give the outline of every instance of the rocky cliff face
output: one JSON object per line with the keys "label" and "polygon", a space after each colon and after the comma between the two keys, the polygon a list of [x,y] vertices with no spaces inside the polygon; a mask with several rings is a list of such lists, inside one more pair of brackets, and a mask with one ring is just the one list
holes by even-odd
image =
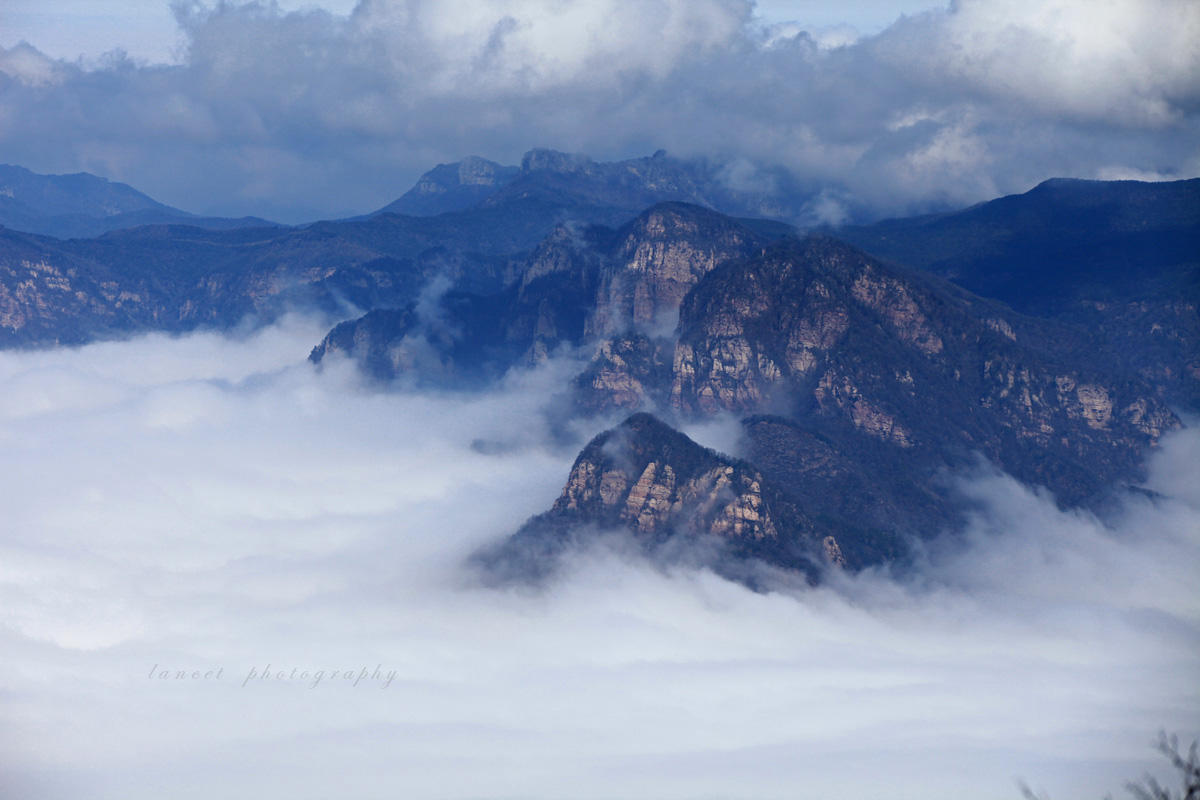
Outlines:
{"label": "rocky cliff face", "polygon": [[[576,346],[588,339],[597,341],[600,349],[612,353],[627,346],[618,342],[625,335],[671,334],[681,300],[703,275],[722,262],[760,250],[768,240],[735,220],[700,207],[667,202],[653,207],[619,229],[573,224],[561,225],[536,247],[503,292],[445,310],[464,340],[493,344],[489,351],[496,359],[507,353],[511,364],[521,360],[536,361],[561,344]],[[409,328],[388,331],[377,318],[364,322],[358,351],[382,353],[413,334]],[[388,380],[399,372],[385,370],[374,373]],[[457,345],[456,361],[464,363],[462,345]],[[376,368],[387,363],[387,358],[373,358]]]}
{"label": "rocky cliff face", "polygon": [[683,415],[774,413],[855,446],[896,453],[910,452],[913,465],[959,458],[968,451],[981,452],[1021,478],[1050,486],[1068,502],[1080,501],[1114,480],[1134,477],[1143,450],[1180,423],[1150,387],[1126,375],[1096,372],[1061,363],[1037,346],[1037,326],[1003,308],[877,261],[836,240],[820,237],[776,246],[757,257],[723,266],[705,276],[683,302],[669,372],[660,366],[666,355],[627,357],[624,353],[647,353],[647,347],[602,348],[589,372],[577,382],[581,406],[599,410],[610,404],[630,409],[661,397]]}
{"label": "rocky cliff face", "polygon": [[701,278],[719,264],[732,259],[744,257],[763,245],[762,239],[734,220],[696,207],[678,204],[656,206],[622,229],[601,277],[601,283],[587,327],[588,334],[598,337],[612,337],[632,330],[673,329],[677,312],[684,297]]}
{"label": "rocky cliff face", "polygon": [[831,565],[857,567],[880,560],[884,555],[878,545],[887,539],[813,519],[796,499],[766,478],[750,464],[705,449],[649,414],[635,414],[613,429],[593,439],[578,456],[561,495],[551,510],[529,521],[511,540],[481,556],[486,565],[509,575],[537,574],[554,554],[569,542],[571,531],[585,525],[598,530],[627,530],[651,553],[681,536],[718,543],[719,551],[713,565],[721,568],[720,556],[733,555],[739,562],[749,557],[814,576]]}
{"label": "rocky cliff face", "polygon": [[598,345],[588,367],[572,380],[572,393],[579,408],[591,414],[615,409],[666,409],[664,386],[669,386],[671,379],[671,357],[674,347],[674,339],[635,333],[602,340]]}
{"label": "rocky cliff face", "polygon": [[[1024,316],[928,275],[885,263],[828,236],[773,243],[739,222],[702,208],[671,203],[653,207],[619,229],[563,224],[538,246],[501,292],[492,296],[448,294],[439,306],[454,336],[433,336],[412,313],[374,312],[333,332],[313,359],[341,347],[382,377],[416,372],[428,380],[483,380],[522,360],[536,360],[561,344],[594,346],[593,361],[571,384],[578,411],[648,410],[687,418],[725,413],[743,418],[748,463],[716,459],[702,469],[643,420],[584,450],[557,505],[513,541],[535,549],[561,546],[581,527],[627,528],[649,543],[684,532],[736,539],[741,554],[803,569],[813,569],[812,552],[775,551],[763,543],[826,541],[848,567],[904,558],[906,540],[955,528],[965,510],[941,477],[946,467],[969,467],[980,454],[1023,481],[1048,487],[1067,505],[1094,502],[1112,485],[1139,478],[1144,451],[1180,422],[1141,376],[1099,356],[1079,357],[1096,341],[1076,327]],[[616,461],[604,442],[640,443]]]}
{"label": "rocky cliff face", "polygon": [[70,343],[78,340],[84,334],[72,320],[92,320],[96,327],[117,326],[126,319],[138,316],[144,299],[139,291],[85,272],[72,260],[41,246],[38,241],[21,235],[6,234],[8,246],[0,263],[0,341],[11,341],[21,334],[37,339]]}
{"label": "rocky cliff face", "polygon": [[[1179,422],[1149,385],[1121,370],[1104,371],[1062,359],[1060,350],[1070,331],[1017,314],[926,275],[887,265],[827,236],[771,245],[736,221],[696,207],[664,203],[616,231],[595,226],[561,226],[536,249],[505,291],[493,296],[447,294],[439,314],[451,335],[422,326],[412,312],[377,312],[338,327],[312,355],[315,362],[337,349],[354,356],[382,379],[412,372],[435,382],[480,382],[521,361],[538,360],[559,345],[594,341],[595,357],[571,385],[577,408],[589,412],[648,409],[691,417],[726,413],[772,420],[746,425],[750,451],[770,479],[799,497],[817,497],[810,506],[844,526],[864,521],[883,530],[926,533],[952,523],[958,511],[937,482],[938,469],[984,456],[1024,481],[1050,487],[1065,504],[1086,502],[1114,483],[1138,478],[1143,452]],[[677,312],[680,318],[674,331],[652,323]]]}
{"label": "rocky cliff face", "polygon": [[813,526],[802,519],[785,519],[791,512],[773,508],[763,495],[763,476],[748,466],[709,452],[651,416],[642,414],[630,417],[618,427],[594,439],[578,456],[562,493],[552,510],[562,514],[579,514],[594,519],[610,518],[644,536],[654,536],[686,524],[688,529],[709,534],[760,539],[780,536],[781,527],[801,523],[797,534],[812,536]]}
{"label": "rocky cliff face", "polygon": [[[591,364],[572,383],[577,408],[590,412],[645,409],[686,418],[726,413],[743,418],[745,463],[704,451],[650,417],[637,415],[584,448],[556,505],[484,559],[504,571],[530,571],[591,529],[626,529],[651,550],[682,537],[714,537],[737,555],[816,574],[823,564],[862,565],[905,558],[906,541],[955,529],[966,509],[944,479],[945,467],[970,467],[979,454],[1025,482],[1049,487],[1065,505],[1094,502],[1112,485],[1138,479],[1143,453],[1180,422],[1163,403],[1163,386],[1192,363],[1178,353],[1192,309],[1186,295],[1167,326],[1170,305],[1156,300],[1123,312],[1148,331],[1117,358],[1093,329],[1024,316],[923,273],[883,263],[840,241],[820,236],[773,245],[741,223],[696,207],[668,203],[649,210],[619,230],[565,226],[540,245],[507,290],[491,336],[532,354],[591,339],[595,350]],[[547,155],[530,160],[527,170],[589,174],[596,165]]]}

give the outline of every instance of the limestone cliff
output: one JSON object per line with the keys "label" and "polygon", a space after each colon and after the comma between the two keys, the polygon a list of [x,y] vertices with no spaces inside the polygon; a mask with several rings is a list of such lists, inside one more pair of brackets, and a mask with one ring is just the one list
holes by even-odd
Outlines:
{"label": "limestone cliff", "polygon": [[705,449],[649,414],[640,413],[592,440],[578,456],[561,494],[551,510],[530,520],[512,540],[482,556],[492,567],[511,572],[535,568],[571,541],[573,533],[584,527],[600,530],[626,530],[651,551],[682,536],[693,539],[711,537],[725,554],[758,559],[775,566],[799,570],[814,576],[827,565],[859,567],[894,554],[880,551],[881,542],[895,548],[897,543],[875,533],[816,520],[803,510],[802,503],[774,484],[748,463]]}
{"label": "limestone cliff", "polygon": [[[480,357],[466,352],[463,343],[477,342],[489,351],[497,370],[518,362],[537,361],[561,345],[576,346],[590,340],[611,354],[623,349],[622,336],[671,335],[681,301],[696,283],[717,265],[761,250],[771,239],[733,219],[704,208],[680,203],[663,203],[650,208],[619,229],[569,223],[561,224],[531,252],[501,293],[443,308],[444,315],[463,336],[452,341],[454,352],[444,353],[443,362],[465,364]],[[362,322],[363,331],[354,336],[360,353],[385,353],[413,335],[409,327],[388,330],[379,315]],[[389,371],[387,357],[372,357],[370,371],[387,380],[403,372],[403,359],[390,359],[400,366]],[[317,350],[313,358],[318,361],[323,351]],[[596,380],[607,381],[607,372]]]}
{"label": "limestone cliff", "polygon": [[600,412],[615,408],[631,409],[665,407],[663,386],[669,386],[671,377],[671,355],[674,345],[673,339],[634,333],[600,341],[587,368],[573,379],[571,388],[577,407],[587,412]]}
{"label": "limestone cliff", "polygon": [[[1105,373],[1059,362],[1039,346],[1037,322],[928,278],[882,263],[849,246],[824,236],[774,246],[755,258],[729,263],[707,274],[683,302],[668,376],[651,358],[612,360],[613,347],[597,355],[592,381],[578,381],[583,407],[603,409],[607,403],[634,410],[648,398],[661,398],[683,415],[776,413],[841,440],[884,451],[912,451],[914,463],[931,463],[979,451],[1024,479],[1050,486],[1069,502],[1089,496],[1111,481],[1136,476],[1143,448],[1154,446],[1161,433],[1180,424],[1150,388],[1128,375]],[[636,391],[614,391],[614,386],[637,387]]]}
{"label": "limestone cliff", "polygon": [[676,204],[665,204],[649,210],[620,231],[608,264],[602,273],[594,309],[587,322],[587,334],[599,337],[616,336],[631,330],[674,327],[675,316],[685,295],[704,275],[723,262],[749,255],[765,242],[736,220],[699,208]]}

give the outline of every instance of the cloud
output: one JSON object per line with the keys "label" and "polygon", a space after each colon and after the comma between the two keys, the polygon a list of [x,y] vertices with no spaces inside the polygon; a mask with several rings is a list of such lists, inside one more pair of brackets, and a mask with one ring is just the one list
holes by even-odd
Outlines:
{"label": "cloud", "polygon": [[[905,25],[899,25],[879,42],[885,50],[895,41],[901,48],[893,52],[907,65],[923,63],[932,80],[958,79],[983,96],[1009,100],[1026,112],[1040,112],[1048,117],[1110,122],[1123,125],[1157,127],[1178,119],[1188,105],[1194,108],[1200,71],[1200,54],[1187,44],[1200,34],[1200,9],[1184,0],[1151,0],[1147,2],[1092,2],[1069,0],[1047,3],[1030,0],[959,0],[950,14],[924,18],[932,24],[909,40],[904,35]],[[902,49],[915,44],[923,49],[921,56]]]}
{"label": "cloud", "polygon": [[[554,501],[580,443],[596,431],[583,424],[564,443],[538,411],[577,365],[556,359],[482,394],[365,391],[345,362],[318,372],[303,362],[321,324],[291,317],[247,336],[147,337],[74,349],[0,354],[0,495],[6,498],[0,553],[0,768],[13,798],[287,797],[426,798],[947,797],[1012,798],[1019,775],[1056,798],[1097,797],[1159,764],[1148,745],[1158,727],[1197,737],[1200,615],[1194,590],[1200,560],[1200,502],[1190,481],[1200,446],[1195,427],[1165,440],[1149,485],[1163,497],[1130,497],[1110,519],[1058,510],[1051,499],[986,470],[961,481],[979,509],[965,537],[933,545],[916,574],[844,576],[823,587],[754,593],[702,571],[665,572],[605,549],[577,555],[560,581],[541,592],[479,588],[461,566],[465,553],[508,532]],[[374,670],[396,671],[393,684],[291,678],[291,673]],[[708,444],[733,444],[734,430],[721,421],[692,431]],[[155,666],[202,676],[162,681],[148,677]],[[245,682],[250,670],[284,672],[285,678]]]}
{"label": "cloud", "polygon": [[362,0],[350,15],[285,10],[261,3],[177,4],[177,18],[188,48],[178,65],[139,65],[117,54],[94,65],[55,61],[22,44],[0,53],[0,142],[10,158],[42,171],[90,170],[131,183],[167,202],[197,211],[275,216],[289,221],[369,211],[399,196],[425,168],[475,153],[512,164],[533,145],[587,152],[603,160],[645,155],[656,149],[734,163],[733,175],[782,175],[799,192],[845,194],[858,217],[941,208],[1023,190],[1048,177],[1143,173],[1185,178],[1200,173],[1196,142],[1200,65],[1195,49],[1200,9],[1186,0],[1030,3],[1026,0],[964,0],[946,8],[903,17],[877,35],[859,37],[795,25],[763,25],[745,0],[663,0],[432,2],[428,0]]}
{"label": "cloud", "polygon": [[572,0],[551,4],[530,0],[450,0],[443,2],[364,0],[351,18],[359,35],[380,38],[389,45],[409,45],[404,51],[393,50],[392,66],[403,70],[417,48],[421,59],[433,65],[433,73],[420,88],[432,94],[471,95],[484,99],[497,92],[534,93],[561,87],[576,88],[579,83],[615,85],[627,74],[661,78],[673,72],[682,59],[726,47],[748,23],[749,5],[738,0],[651,0],[642,3],[629,0]]}
{"label": "cloud", "polygon": [[13,82],[32,87],[40,87],[63,82],[62,73],[57,63],[27,43],[23,42],[7,50],[0,49],[0,73]]}

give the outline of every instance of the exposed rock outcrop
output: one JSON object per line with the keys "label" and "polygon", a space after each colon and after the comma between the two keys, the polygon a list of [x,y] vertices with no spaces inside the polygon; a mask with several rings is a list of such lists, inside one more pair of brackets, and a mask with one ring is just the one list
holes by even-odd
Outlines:
{"label": "exposed rock outcrop", "polygon": [[674,345],[673,340],[653,337],[643,334],[630,334],[612,339],[605,339],[600,342],[589,366],[572,381],[572,390],[579,406],[586,411],[597,412],[615,408],[650,408],[664,404],[663,387],[669,385],[671,373],[671,355]]}
{"label": "exposed rock outcrop", "polygon": [[[678,203],[657,204],[618,230],[593,225],[561,224],[536,247],[502,293],[444,308],[448,321],[463,334],[443,361],[465,363],[462,342],[481,342],[494,358],[507,357],[508,363],[492,365],[500,369],[522,360],[534,362],[561,345],[576,346],[591,338],[609,356],[629,349],[622,336],[671,336],[683,297],[705,274],[719,264],[759,251],[769,240],[730,218],[704,208]],[[362,322],[365,332],[358,335],[359,351],[380,353],[398,346],[413,333],[408,327],[389,332],[378,317]],[[380,378],[391,379],[399,373],[387,369],[388,358],[372,358],[370,370]],[[631,383],[622,390],[614,385],[614,391],[636,391]],[[632,402],[632,394],[617,403]]]}
{"label": "exposed rock outcrop", "polygon": [[592,439],[577,458],[561,494],[551,510],[530,520],[510,541],[479,556],[485,564],[505,575],[538,574],[552,556],[572,542],[572,533],[584,527],[600,530],[627,530],[651,552],[681,536],[720,544],[713,565],[720,568],[721,556],[758,559],[775,566],[798,570],[814,576],[830,565],[859,567],[882,559],[879,540],[847,526],[839,527],[809,516],[799,502],[747,463],[702,447],[654,417],[645,413],[631,416],[620,425]]}
{"label": "exposed rock outcrop", "polygon": [[[648,399],[664,398],[683,415],[776,413],[847,442],[853,440],[912,452],[915,465],[958,460],[971,451],[981,452],[1021,478],[1050,486],[1067,502],[1080,501],[1113,481],[1136,477],[1143,450],[1180,423],[1150,387],[1121,374],[1107,374],[1062,363],[1038,347],[1038,324],[920,275],[882,264],[854,248],[825,236],[780,244],[753,258],[729,262],[705,275],[683,301],[667,386],[664,382],[663,358],[626,359],[610,368],[612,347],[599,351],[588,381],[579,382],[580,404],[596,410],[611,404],[634,410]],[[1022,325],[1022,339],[1015,338],[1012,323]],[[614,387],[637,387],[637,391],[613,391]]]}
{"label": "exposed rock outcrop", "polygon": [[586,326],[588,335],[603,337],[619,335],[627,331],[666,327],[667,332],[674,328],[678,309],[685,295],[707,273],[720,263],[745,256],[764,244],[762,239],[734,220],[697,207],[668,204],[655,207],[621,230],[601,279],[593,311]]}

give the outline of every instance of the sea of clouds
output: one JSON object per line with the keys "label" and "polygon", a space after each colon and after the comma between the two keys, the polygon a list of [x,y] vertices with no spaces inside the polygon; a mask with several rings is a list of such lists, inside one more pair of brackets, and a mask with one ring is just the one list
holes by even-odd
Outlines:
{"label": "sea of clouds", "polygon": [[[704,571],[658,568],[606,549],[574,555],[557,580],[544,588],[486,588],[463,563],[475,548],[504,536],[555,500],[579,447],[601,423],[554,431],[541,410],[576,364],[558,359],[480,394],[372,390],[343,362],[316,371],[303,358],[325,330],[319,321],[291,316],[273,327],[238,335],[151,336],[78,348],[0,355],[0,795],[17,800],[271,798],[1019,798],[1018,778],[1057,800],[1099,798],[1148,770],[1167,775],[1149,744],[1159,729],[1200,737],[1200,489],[1197,427],[1166,439],[1147,485],[1161,496],[1130,495],[1108,519],[1056,508],[1051,497],[984,469],[960,480],[980,509],[965,534],[932,546],[915,574],[836,576],[824,585],[756,593]],[[688,430],[706,445],[734,448],[734,429],[720,423]]]}

